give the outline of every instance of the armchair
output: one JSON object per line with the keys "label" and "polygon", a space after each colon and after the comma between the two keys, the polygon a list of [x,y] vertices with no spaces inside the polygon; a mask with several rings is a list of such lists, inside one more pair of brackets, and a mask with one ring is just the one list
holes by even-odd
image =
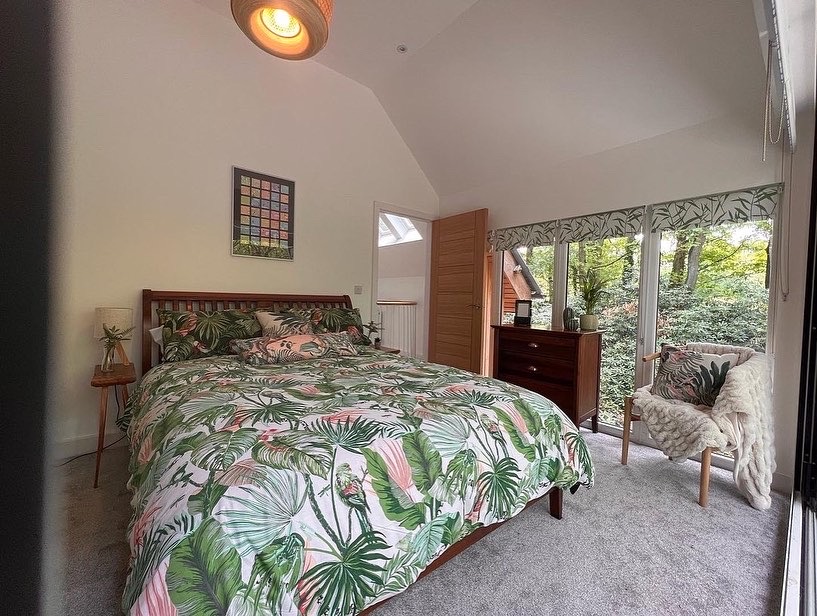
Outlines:
{"label": "armchair", "polygon": [[[707,507],[711,457],[713,452],[720,450],[731,451],[734,457],[734,478],[738,487],[753,507],[766,510],[770,505],[771,480],[775,467],[770,414],[771,410],[771,382],[770,367],[766,355],[745,347],[698,343],[691,343],[673,350],[720,356],[722,362],[731,364],[724,367],[714,362],[696,372],[682,366],[679,370],[669,363],[664,372],[673,374],[680,386],[661,388],[662,397],[653,392],[653,385],[643,387],[625,399],[621,463],[627,465],[631,424],[635,421],[643,421],[661,450],[672,460],[679,461],[701,453],[701,471],[698,503]],[[688,395],[692,387],[686,385],[692,381],[707,381],[712,388],[712,397],[696,400]],[[644,362],[672,359],[663,348],[661,352],[642,357]]]}

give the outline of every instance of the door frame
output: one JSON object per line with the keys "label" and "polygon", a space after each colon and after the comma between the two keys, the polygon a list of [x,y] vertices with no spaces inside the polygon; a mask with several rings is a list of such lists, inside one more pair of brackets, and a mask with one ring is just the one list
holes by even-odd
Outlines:
{"label": "door frame", "polygon": [[436,218],[431,214],[392,204],[375,200],[373,204],[373,224],[372,235],[373,245],[372,254],[371,303],[370,310],[371,320],[375,321],[379,311],[377,304],[378,297],[379,273],[379,217],[381,213],[390,213],[418,220],[428,224],[428,234],[422,238],[425,243],[424,278],[424,290],[423,305],[425,312],[425,317],[422,321],[423,331],[417,333],[422,342],[418,352],[422,359],[426,359],[428,355],[428,319],[430,299],[431,229],[431,224]]}

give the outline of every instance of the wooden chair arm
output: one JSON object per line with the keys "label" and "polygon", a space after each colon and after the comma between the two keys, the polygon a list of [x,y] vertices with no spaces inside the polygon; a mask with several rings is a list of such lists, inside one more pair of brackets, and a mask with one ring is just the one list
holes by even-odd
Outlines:
{"label": "wooden chair arm", "polygon": [[656,352],[642,357],[642,361],[645,362],[652,361],[659,358],[661,356],[661,352]]}

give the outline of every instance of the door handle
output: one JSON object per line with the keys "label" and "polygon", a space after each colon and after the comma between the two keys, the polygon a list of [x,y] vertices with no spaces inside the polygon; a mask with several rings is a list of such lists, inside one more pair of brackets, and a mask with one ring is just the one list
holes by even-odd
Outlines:
{"label": "door handle", "polygon": [[468,304],[467,307],[471,307],[477,310],[481,309],[481,306],[476,304]]}

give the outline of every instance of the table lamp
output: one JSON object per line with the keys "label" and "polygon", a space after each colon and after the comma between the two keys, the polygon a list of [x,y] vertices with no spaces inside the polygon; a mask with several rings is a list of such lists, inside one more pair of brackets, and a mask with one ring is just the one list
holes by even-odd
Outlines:
{"label": "table lamp", "polygon": [[[101,340],[104,344],[105,350],[101,367],[102,372],[113,372],[113,365],[114,351],[119,355],[122,364],[130,366],[130,362],[120,341],[131,339],[126,337],[133,328],[133,308],[97,307],[95,313],[94,335],[97,340]],[[109,336],[105,331],[106,327],[113,336]]]}

